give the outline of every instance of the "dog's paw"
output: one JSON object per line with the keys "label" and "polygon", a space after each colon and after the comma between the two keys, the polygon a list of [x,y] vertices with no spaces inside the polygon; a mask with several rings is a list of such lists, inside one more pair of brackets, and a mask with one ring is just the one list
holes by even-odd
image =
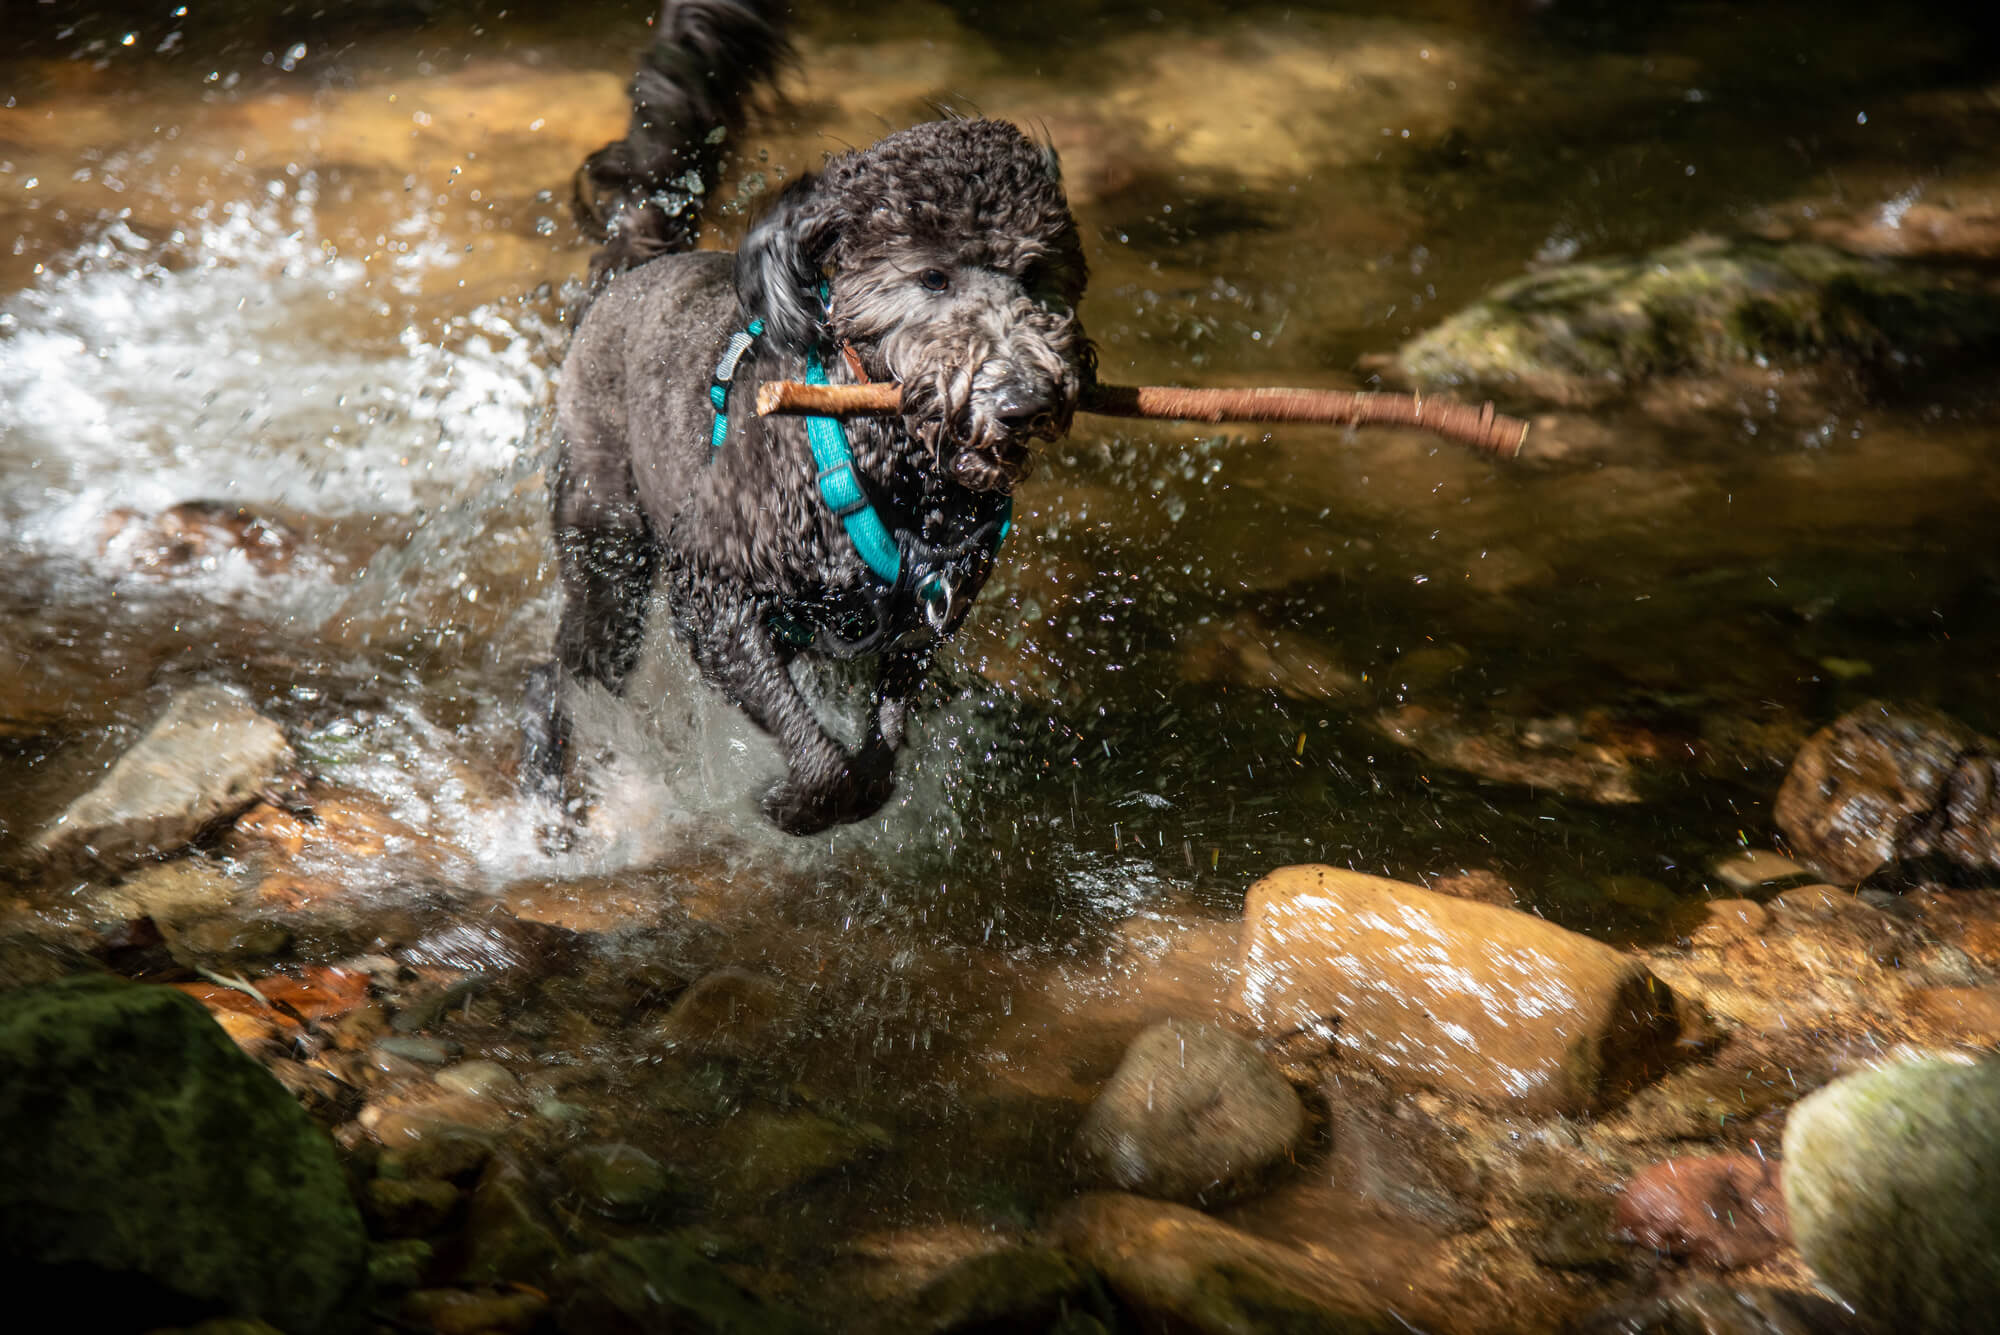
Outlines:
{"label": "dog's paw", "polygon": [[861,821],[878,812],[894,792],[894,774],[889,767],[868,764],[847,766],[833,784],[816,790],[787,779],[776,783],[763,795],[762,806],[766,816],[778,829],[795,836],[816,834],[836,825]]}

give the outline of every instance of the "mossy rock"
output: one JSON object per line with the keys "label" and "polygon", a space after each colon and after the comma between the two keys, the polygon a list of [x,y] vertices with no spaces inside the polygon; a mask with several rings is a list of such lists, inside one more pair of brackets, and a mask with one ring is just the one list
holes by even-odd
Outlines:
{"label": "mossy rock", "polygon": [[223,1316],[263,1319],[293,1335],[352,1330],[365,1308],[369,1252],[362,1224],[331,1143],[278,1083],[231,1042],[198,1004],[175,989],[86,975],[0,994],[0,1253],[17,1292],[61,1292],[66,1327],[138,1330]]}
{"label": "mossy rock", "polygon": [[1708,373],[1740,363],[1803,364],[1835,359],[1884,373],[1906,373],[1912,366],[1940,368],[2000,350],[2000,294],[1991,282],[1964,274],[1851,256],[1820,245],[1701,237],[1643,256],[1586,261],[1507,281],[1445,322],[1403,345],[1396,358],[1399,371],[1419,388],[1509,389],[1568,404],[1600,401],[1652,376]]}

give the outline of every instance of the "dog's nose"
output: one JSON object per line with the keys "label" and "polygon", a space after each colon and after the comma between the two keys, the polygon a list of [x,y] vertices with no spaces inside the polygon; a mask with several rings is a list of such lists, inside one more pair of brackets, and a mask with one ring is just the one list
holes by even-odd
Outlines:
{"label": "dog's nose", "polygon": [[1016,436],[1040,434],[1051,428],[1055,419],[1056,395],[1053,387],[1039,382],[1011,379],[998,386],[994,400],[994,415]]}

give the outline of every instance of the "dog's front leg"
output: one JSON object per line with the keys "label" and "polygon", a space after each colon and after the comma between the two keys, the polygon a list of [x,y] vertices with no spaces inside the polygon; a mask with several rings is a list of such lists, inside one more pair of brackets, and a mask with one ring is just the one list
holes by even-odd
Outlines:
{"label": "dog's front leg", "polygon": [[862,754],[879,753],[881,765],[893,765],[894,757],[905,744],[907,718],[911,704],[927,678],[933,657],[932,647],[893,650],[883,656],[878,679],[876,704],[870,734]]}
{"label": "dog's front leg", "polygon": [[863,819],[880,808],[893,789],[893,752],[871,739],[858,755],[850,755],[822,726],[789,674],[786,657],[772,640],[761,608],[752,603],[719,608],[703,623],[689,627],[698,662],[706,676],[724,689],[758,727],[777,739],[785,755],[788,775],[767,791],[762,804],[767,817],[782,830],[795,835],[813,834],[832,825]]}

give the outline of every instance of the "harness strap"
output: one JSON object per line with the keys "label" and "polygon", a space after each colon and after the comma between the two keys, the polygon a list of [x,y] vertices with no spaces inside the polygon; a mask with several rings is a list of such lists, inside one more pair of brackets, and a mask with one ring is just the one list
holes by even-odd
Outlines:
{"label": "harness strap", "polygon": [[[858,555],[881,583],[894,586],[901,572],[901,551],[868,499],[853,468],[853,458],[846,434],[838,419],[822,416],[806,416],[807,439],[818,470],[818,485],[823,501],[841,521]],[[807,349],[805,383],[819,385],[828,383],[817,345]]]}
{"label": "harness strap", "polygon": [[[808,415],[805,419],[807,439],[817,470],[817,486],[824,503],[842,524],[856,553],[882,586],[879,591],[864,595],[865,607],[847,608],[835,617],[841,627],[823,623],[833,610],[808,601],[778,609],[771,622],[772,631],[795,648],[815,642],[837,653],[866,652],[907,625],[904,616],[915,616],[919,627],[927,623],[931,636],[945,634],[964,612],[958,593],[969,579],[975,589],[1011,530],[1012,500],[1005,497],[995,518],[980,526],[989,536],[980,541],[977,555],[961,546],[955,553],[929,548],[918,534],[892,535],[871,503],[853,464],[852,449],[839,419]],[[713,372],[709,396],[715,414],[711,432],[711,451],[722,449],[728,432],[727,405],[730,386],[744,356],[765,329],[762,319],[753,319],[744,330],[732,333]],[[818,344],[806,352],[806,383],[829,384]],[[841,348],[859,380],[867,380],[859,358],[849,344]],[[916,565],[908,570],[910,588],[904,588],[906,542]],[[830,307],[830,292],[823,282],[820,296]]]}
{"label": "harness strap", "polygon": [[729,387],[741,359],[765,329],[761,319],[752,319],[746,329],[733,332],[712,374],[710,397],[715,415],[711,435],[711,448],[719,450],[725,442],[727,433],[727,402]]}

